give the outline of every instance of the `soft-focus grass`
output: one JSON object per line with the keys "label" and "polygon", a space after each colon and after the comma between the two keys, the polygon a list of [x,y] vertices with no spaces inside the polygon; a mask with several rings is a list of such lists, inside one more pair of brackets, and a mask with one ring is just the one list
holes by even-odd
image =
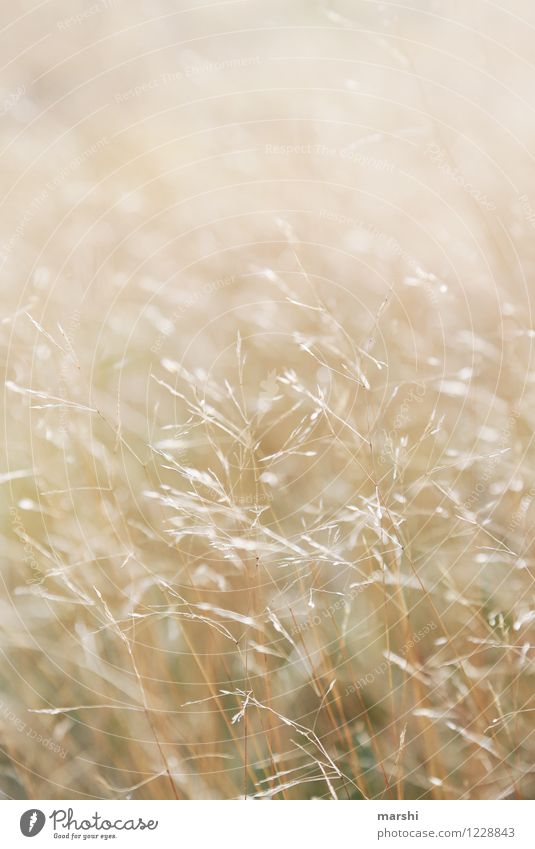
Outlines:
{"label": "soft-focus grass", "polygon": [[402,7],[380,4],[229,3],[208,9],[163,3],[84,7],[56,1],[44,7],[6,7],[2,46],[7,104],[2,117],[2,361],[6,380],[1,498],[4,516],[0,632],[0,789],[7,798],[520,798],[533,796],[533,408],[532,231],[533,68],[528,64],[533,12],[526,2],[504,12],[483,3]]}

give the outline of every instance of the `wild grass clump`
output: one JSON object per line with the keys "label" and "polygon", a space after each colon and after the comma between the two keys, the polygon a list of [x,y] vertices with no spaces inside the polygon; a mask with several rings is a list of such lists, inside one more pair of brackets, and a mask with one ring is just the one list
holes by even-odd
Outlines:
{"label": "wild grass clump", "polygon": [[[39,46],[41,62],[68,62],[46,89],[26,85],[26,106],[10,116],[27,147],[8,145],[2,170],[13,178],[3,211],[5,302],[1,341],[5,375],[5,451],[0,479],[4,507],[0,687],[0,791],[11,798],[330,799],[533,798],[533,462],[532,243],[529,219],[495,172],[472,160],[470,142],[438,119],[450,101],[425,97],[430,78],[400,76],[412,26],[438,50],[442,36],[426,24],[403,19],[388,42],[355,34],[345,18],[326,5],[309,17],[327,28],[302,44],[292,89],[272,56],[287,49],[273,34],[234,35],[228,59],[210,47],[181,57],[196,74],[171,74],[164,30],[156,22],[124,35],[126,13],[117,8],[68,27],[76,62]],[[375,97],[355,100],[354,68],[345,52],[345,36],[391,63],[390,108],[380,99],[379,68],[363,61],[359,80]],[[87,91],[87,125],[59,98],[88,78],[90,66],[107,70]],[[496,106],[488,79],[477,96],[507,119],[507,104]],[[488,138],[465,107],[463,129]],[[36,142],[27,127],[37,103],[41,117]],[[342,64],[325,61],[325,80],[315,64],[330,51]],[[56,17],[66,26],[68,7],[56,2]],[[197,33],[197,18],[185,16],[181,25]],[[495,200],[499,211],[477,204],[482,195]],[[229,30],[216,10],[210,26]],[[441,169],[426,150],[441,150]],[[175,41],[187,36],[169,23]],[[113,110],[99,113],[115,92]]]}

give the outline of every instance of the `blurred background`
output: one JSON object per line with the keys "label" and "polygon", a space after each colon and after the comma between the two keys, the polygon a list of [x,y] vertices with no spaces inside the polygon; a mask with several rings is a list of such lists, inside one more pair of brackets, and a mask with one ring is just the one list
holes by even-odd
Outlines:
{"label": "blurred background", "polygon": [[527,2],[342,2],[144,2],[119,0],[20,2],[2,9],[0,139],[1,364],[5,383],[0,491],[2,511],[0,722],[0,790],[5,798],[533,798],[533,526],[534,468],[533,273],[535,254],[533,5]]}

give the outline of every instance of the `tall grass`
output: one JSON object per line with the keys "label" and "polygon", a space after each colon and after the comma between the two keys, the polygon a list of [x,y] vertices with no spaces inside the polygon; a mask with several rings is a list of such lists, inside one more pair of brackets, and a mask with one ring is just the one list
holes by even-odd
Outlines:
{"label": "tall grass", "polygon": [[[441,68],[428,59],[456,46],[454,24],[407,12],[384,24],[382,4],[371,4],[356,22],[342,5],[274,7],[278,36],[256,1],[241,9],[245,33],[214,37],[229,30],[229,8],[185,13],[161,3],[162,21],[136,5],[133,28],[127,10],[108,5],[81,21],[63,1],[14,24],[13,80],[26,88],[9,110],[0,165],[8,186],[2,207],[4,306],[1,342],[5,383],[4,450],[0,490],[4,511],[0,650],[0,790],[6,798],[307,799],[525,798],[533,796],[533,331],[530,309],[533,245],[526,187],[519,201],[520,148],[534,139],[508,101],[496,101],[500,85],[476,68],[479,91],[471,91],[462,70],[451,70],[450,91],[440,90]],[[523,62],[519,24],[516,59],[497,50],[496,61],[508,80]],[[50,34],[29,58],[23,49],[38,32]],[[500,25],[489,13],[483,33],[498,36]],[[295,23],[317,27],[296,36]]]}

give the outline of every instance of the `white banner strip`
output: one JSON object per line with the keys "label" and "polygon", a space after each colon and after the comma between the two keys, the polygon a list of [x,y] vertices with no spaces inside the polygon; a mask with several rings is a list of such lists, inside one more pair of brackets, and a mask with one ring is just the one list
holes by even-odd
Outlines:
{"label": "white banner strip", "polygon": [[330,849],[334,844],[342,849],[367,849],[372,846],[432,849],[432,847],[463,847],[531,849],[535,846],[533,823],[535,803],[531,801],[441,801],[414,802],[350,801],[288,801],[277,803],[245,801],[50,801],[2,801],[2,845],[6,847],[32,846],[37,848],[70,844],[127,847],[216,847],[220,849],[235,849],[240,846],[250,849]]}

